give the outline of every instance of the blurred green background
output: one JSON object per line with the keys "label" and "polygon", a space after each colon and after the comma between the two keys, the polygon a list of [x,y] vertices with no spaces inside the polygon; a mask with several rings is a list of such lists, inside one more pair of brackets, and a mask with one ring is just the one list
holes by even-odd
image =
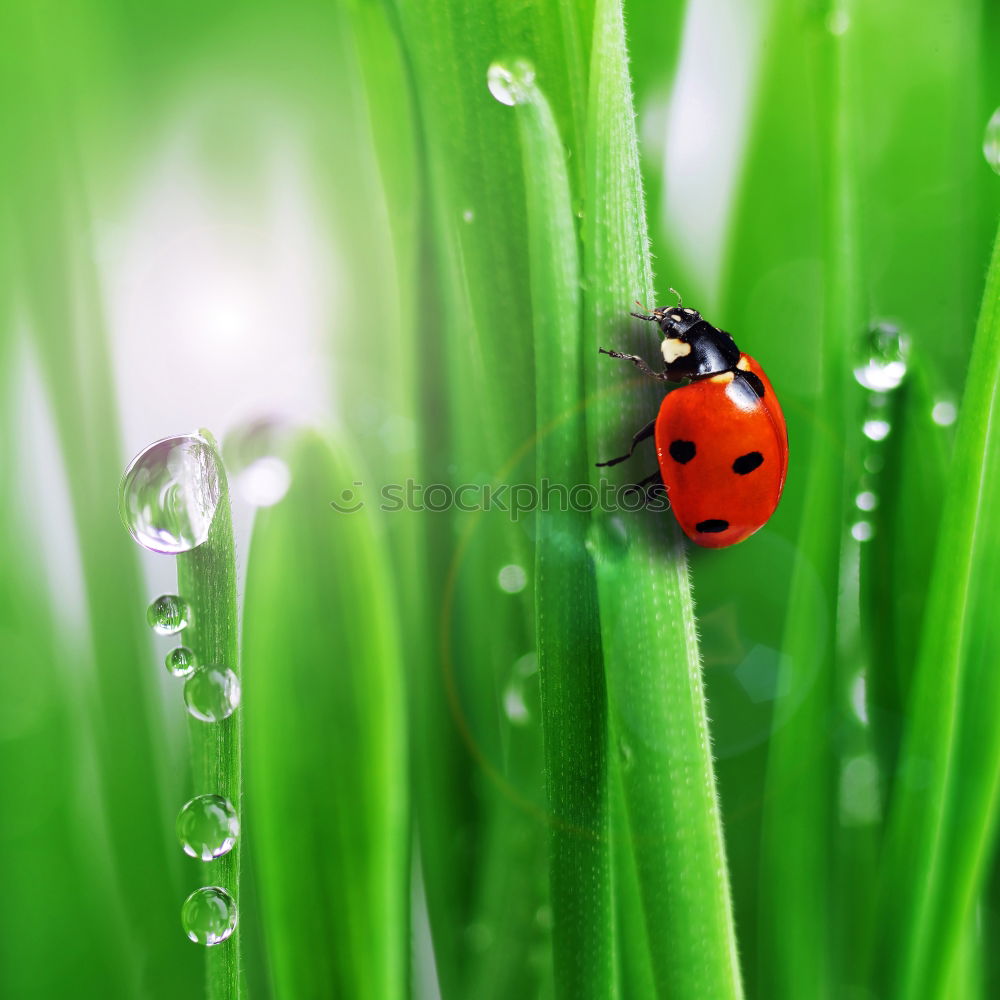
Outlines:
{"label": "blurred green background", "polygon": [[[860,3],[801,0],[532,0],[254,0],[158,6],[119,0],[43,0],[0,8],[0,457],[0,997],[507,998],[982,998],[999,995],[1000,882],[994,868],[1000,701],[997,381],[1000,370],[1000,263],[990,258],[1000,204],[1000,8],[986,0]],[[600,483],[594,462],[620,453],[661,397],[596,348],[658,354],[655,332],[626,314],[672,301],[672,286],[765,366],[788,417],[791,457],[784,500],[768,526],[729,551],[685,548],[668,513],[459,510],[453,491]],[[141,550],[127,535],[116,506],[125,464],[154,440],[202,428],[221,442],[222,501],[208,542],[180,558]],[[144,608],[180,586],[195,615],[184,642],[243,676],[243,704],[225,724],[191,721]],[[243,820],[237,851],[214,862],[187,859],[173,834],[176,812],[193,794],[227,793]],[[237,933],[210,950],[185,940],[179,909],[192,890],[224,885],[240,908]],[[634,483],[656,467],[649,445],[610,479]],[[411,482],[423,502],[384,509]]]}

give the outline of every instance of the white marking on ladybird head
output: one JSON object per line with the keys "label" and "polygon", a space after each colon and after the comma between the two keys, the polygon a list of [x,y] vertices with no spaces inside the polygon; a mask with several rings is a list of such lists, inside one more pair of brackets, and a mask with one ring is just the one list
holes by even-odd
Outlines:
{"label": "white marking on ladybird head", "polygon": [[710,378],[709,381],[723,385],[727,385],[732,382],[735,376],[730,370],[719,374]]}
{"label": "white marking on ladybird head", "polygon": [[750,364],[745,356],[741,356],[740,360],[738,362],[736,367],[744,371],[750,371]]}
{"label": "white marking on ladybird head", "polygon": [[677,338],[665,338],[661,344],[661,350],[666,364],[672,364],[680,358],[689,355],[691,351],[691,345]]}
{"label": "white marking on ladybird head", "polygon": [[681,315],[677,313],[670,314],[670,319],[675,322],[680,322],[682,319]]}
{"label": "white marking on ladybird head", "polygon": [[684,308],[684,313],[688,315],[694,315],[695,311],[694,309],[688,308]]}

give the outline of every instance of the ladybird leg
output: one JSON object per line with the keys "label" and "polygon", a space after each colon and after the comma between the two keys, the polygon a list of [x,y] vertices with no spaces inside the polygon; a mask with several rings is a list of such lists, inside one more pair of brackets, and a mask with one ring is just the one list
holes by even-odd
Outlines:
{"label": "ladybird leg", "polygon": [[626,488],[625,493],[640,492],[644,494],[646,502],[648,503],[655,499],[663,500],[666,496],[666,488],[663,482],[661,470],[658,470],[638,483],[633,484]]}
{"label": "ladybird leg", "polygon": [[630,361],[646,375],[660,381],[673,381],[666,372],[657,372],[650,368],[646,361],[637,355],[631,355],[599,348],[599,353],[603,353],[615,358]]}
{"label": "ladybird leg", "polygon": [[623,455],[604,462],[600,462],[596,463],[597,467],[608,467],[613,466],[629,458],[633,453],[638,444],[652,436],[655,430],[656,418],[655,418],[634,434],[631,445],[627,453]]}

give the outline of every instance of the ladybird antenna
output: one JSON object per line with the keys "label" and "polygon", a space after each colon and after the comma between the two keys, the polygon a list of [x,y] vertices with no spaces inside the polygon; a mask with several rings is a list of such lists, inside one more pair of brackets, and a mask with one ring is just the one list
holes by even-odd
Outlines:
{"label": "ladybird antenna", "polygon": [[675,289],[671,287],[672,288],[667,289],[677,297],[677,308],[682,307],[683,303],[681,294]]}
{"label": "ladybird antenna", "polygon": [[[630,315],[645,321],[655,321],[656,317],[649,315],[632,312]],[[635,304],[648,311],[648,308],[638,300],[634,300]]]}

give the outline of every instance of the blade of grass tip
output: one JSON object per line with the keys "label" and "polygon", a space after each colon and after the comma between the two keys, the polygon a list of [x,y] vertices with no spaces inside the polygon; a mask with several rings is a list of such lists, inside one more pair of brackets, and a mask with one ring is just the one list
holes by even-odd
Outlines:
{"label": "blade of grass tip", "polygon": [[[192,620],[185,632],[185,643],[195,652],[200,668],[214,667],[240,676],[235,551],[228,484],[212,435],[203,429],[200,433],[213,449],[219,479],[220,493],[218,507],[206,542],[177,556],[178,592],[191,606]],[[223,796],[231,802],[242,822],[242,710],[238,709],[226,718],[207,723],[192,717],[189,724],[192,755],[193,795],[212,794]],[[241,958],[241,936],[239,925],[228,940],[206,950],[206,995],[209,1000],[239,1000],[246,995]],[[200,885],[218,885],[230,892],[239,908],[241,841],[240,837],[230,852],[198,869],[203,876]]]}
{"label": "blade of grass tip", "polygon": [[[544,502],[537,513],[535,609],[549,823],[550,878],[556,996],[571,998],[606,998],[614,995],[613,927],[606,777],[606,710],[594,576],[586,546],[587,514]],[[580,298],[578,249],[563,145],[547,99],[529,78],[513,87],[526,181],[529,261],[534,319],[536,409],[538,428],[536,462],[539,496],[545,490],[568,492],[588,479],[588,461],[580,446],[585,437],[583,361],[580,351]]]}
{"label": "blade of grass tip", "polygon": [[339,996],[375,1000],[407,995],[410,826],[408,808],[404,682],[390,573],[371,508],[341,513],[329,505],[358,474],[358,464],[333,451],[325,440],[312,433],[303,435],[291,455],[292,485],[283,502],[258,514],[248,559],[244,630],[249,818],[274,995],[280,998]]}
{"label": "blade of grass tip", "polygon": [[875,951],[885,969],[885,995],[924,1000],[944,996],[956,970],[976,899],[984,881],[996,824],[1000,768],[1000,737],[995,722],[995,707],[1000,697],[1000,678],[995,666],[1000,656],[1000,639],[994,626],[996,595],[1000,586],[1000,534],[994,514],[1000,499],[1000,239],[998,232],[988,273],[957,430],[916,671],[902,747],[901,768],[892,799],[880,891]]}
{"label": "blade of grass tip", "polygon": [[[589,542],[595,560],[609,707],[610,748],[621,776],[655,983],[660,996],[722,1000],[742,996],[721,823],[715,788],[692,603],[684,553],[670,538],[669,516],[651,512],[620,514],[596,511]],[[588,185],[585,212],[585,343],[589,345],[588,384],[603,389],[587,426],[590,458],[618,454],[629,433],[655,414],[655,392],[635,394],[626,403],[621,385],[631,375],[602,356],[599,369],[597,347],[655,349],[656,338],[624,318],[633,299],[650,300],[652,282],[620,0],[598,0],[594,25],[588,129]]]}

